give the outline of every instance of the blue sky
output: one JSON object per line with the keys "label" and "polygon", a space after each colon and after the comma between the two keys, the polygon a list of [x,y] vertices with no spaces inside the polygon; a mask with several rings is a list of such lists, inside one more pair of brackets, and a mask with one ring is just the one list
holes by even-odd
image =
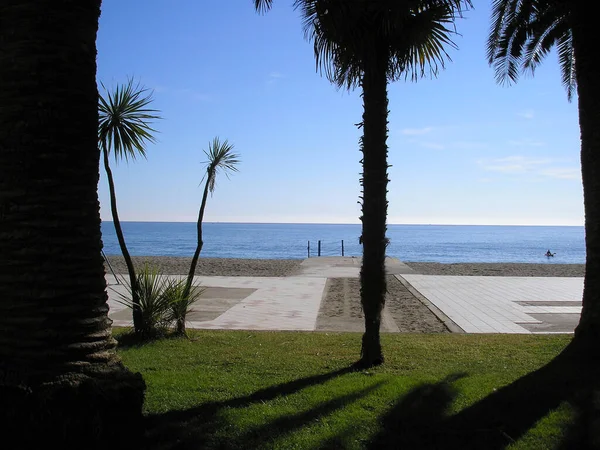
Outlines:
{"label": "blue sky", "polygon": [[[120,216],[123,221],[195,221],[202,193],[203,151],[215,136],[231,141],[241,157],[240,172],[217,180],[217,188],[207,207],[205,221],[242,222],[359,223],[359,130],[353,125],[361,121],[362,107],[359,91],[339,91],[315,71],[312,45],[304,40],[299,14],[292,9],[292,1],[276,0],[273,10],[262,16],[255,13],[252,0],[228,0],[205,2],[190,0],[103,0],[98,39],[98,80],[111,87],[132,77],[154,91],[154,106],[165,118],[157,123],[157,143],[147,147],[148,160],[113,164]],[[457,22],[459,50],[449,50],[452,60],[437,79],[422,79],[416,83],[400,81],[389,85],[389,151],[390,173],[388,222],[398,224],[508,224],[583,225],[583,205],[579,157],[579,134],[576,99],[569,104],[561,83],[556,54],[551,54],[533,76],[524,76],[515,86],[499,87],[484,55],[489,22],[489,1],[476,1],[476,9]],[[111,220],[106,180],[102,172],[99,189],[102,220]]]}

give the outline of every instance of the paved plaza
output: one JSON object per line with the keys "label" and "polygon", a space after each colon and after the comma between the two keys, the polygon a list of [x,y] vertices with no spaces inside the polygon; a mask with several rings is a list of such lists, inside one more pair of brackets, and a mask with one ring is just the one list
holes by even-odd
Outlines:
{"label": "paved plaza", "polygon": [[[581,310],[583,278],[468,276],[442,276],[417,274],[405,264],[395,258],[386,258],[387,273],[393,275],[455,332],[482,333],[571,333],[577,324]],[[354,278],[359,276],[360,258],[344,257],[309,258],[302,263],[298,274],[286,277],[236,277],[196,276],[194,282],[206,289],[189,316],[188,327],[199,329],[297,330],[308,331],[315,330],[320,307],[328,278]],[[117,284],[114,276],[107,275],[110,311],[115,326],[131,326],[131,311],[119,302],[120,294],[126,294],[124,284]]]}
{"label": "paved plaza", "polygon": [[[289,330],[310,331],[314,330],[327,278],[317,277],[312,278],[298,277],[273,278],[269,277],[205,277],[199,276],[194,278],[194,284],[207,288],[203,294],[201,303],[193,307],[194,311],[189,317],[188,328],[209,329]],[[109,303],[111,310],[110,316],[114,321],[114,326],[131,326],[131,310],[119,302],[119,292],[124,293],[126,291],[123,285],[116,286],[109,280]]]}
{"label": "paved plaza", "polygon": [[579,321],[584,278],[533,277],[461,276],[439,276],[408,274],[402,276],[417,292],[432,303],[465,332],[470,333],[533,333],[572,332]]}

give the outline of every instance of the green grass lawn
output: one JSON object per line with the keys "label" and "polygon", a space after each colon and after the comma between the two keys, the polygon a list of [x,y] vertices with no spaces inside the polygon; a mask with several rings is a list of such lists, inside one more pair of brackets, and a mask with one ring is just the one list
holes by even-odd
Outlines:
{"label": "green grass lawn", "polygon": [[122,343],[118,352],[130,370],[142,372],[147,384],[145,408],[147,416],[147,435],[153,448],[272,448],[291,449],[346,448],[350,449],[377,448],[508,448],[513,449],[576,448],[585,428],[585,417],[577,415],[578,399],[585,399],[590,385],[586,370],[562,363],[547,364],[567,345],[572,337],[560,335],[441,335],[387,334],[383,336],[386,364],[373,370],[352,370],[351,364],[358,359],[361,334],[348,333],[255,332],[233,331],[192,331],[190,340],[171,338],[136,346],[127,346],[122,331],[115,331]]}

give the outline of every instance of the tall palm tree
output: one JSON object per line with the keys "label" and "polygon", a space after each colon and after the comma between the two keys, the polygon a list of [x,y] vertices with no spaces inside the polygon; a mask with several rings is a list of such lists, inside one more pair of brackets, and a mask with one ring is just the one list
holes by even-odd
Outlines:
{"label": "tall palm tree", "polygon": [[102,448],[122,441],[142,418],[141,411],[145,386],[141,376],[125,369],[114,352],[116,343],[111,334],[101,248],[100,216],[97,189],[99,169],[97,137],[96,37],[101,0],[75,1],[8,0],[0,3],[0,204],[0,419],[3,441],[17,443],[20,448]]}
{"label": "tall palm tree", "polygon": [[589,3],[584,0],[561,1],[555,0],[495,0],[493,4],[491,33],[488,42],[488,60],[495,68],[498,82],[504,83],[516,81],[520,73],[529,70],[533,72],[553,47],[557,47],[563,82],[570,101],[576,88],[578,96],[579,118],[581,137],[581,157],[585,220],[586,266],[581,319],[575,331],[575,343],[590,344],[595,347],[594,354],[599,358],[600,330],[600,112],[600,61],[597,44],[597,21],[589,9]]}
{"label": "tall palm tree", "polygon": [[[361,287],[361,301],[365,318],[365,332],[362,340],[361,363],[366,366],[378,365],[384,361],[380,340],[381,313],[384,307],[386,290],[385,255],[388,242],[386,234],[388,168],[387,157],[387,122],[388,112],[387,83],[403,78],[415,81],[427,75],[436,76],[448,57],[444,46],[456,47],[451,38],[454,31],[453,24],[457,14],[471,3],[467,0],[409,0],[401,2],[392,0],[296,0],[293,5],[300,10],[303,18],[305,36],[313,42],[317,66],[335,86],[351,89],[361,86],[364,110],[360,126],[364,130],[359,144],[363,153],[362,196],[362,227],[363,259],[360,273]],[[255,0],[255,6],[260,12],[269,9],[273,2],[266,0]]]}
{"label": "tall palm tree", "polygon": [[112,218],[120,248],[127,266],[132,296],[133,323],[135,332],[139,334],[144,330],[135,268],[125,242],[118,214],[114,181],[109,162],[109,154],[111,150],[116,161],[134,159],[138,156],[146,157],[145,144],[155,142],[155,138],[152,133],[157,132],[150,125],[151,121],[160,119],[158,111],[148,108],[153,99],[147,89],[141,87],[130,79],[126,84],[118,86],[111,92],[104,88],[107,94],[106,98],[100,95],[99,100],[99,106],[98,143],[101,150],[109,187]]}
{"label": "tall palm tree", "polygon": [[203,151],[207,158],[204,179],[205,183],[197,224],[197,246],[191,264],[183,297],[187,298],[190,294],[198,259],[203,246],[202,224],[207,200],[209,192],[214,193],[217,175],[222,172],[227,176],[232,172],[238,172],[239,154],[234,153],[234,145],[229,143],[227,140],[221,142],[219,138],[215,137],[212,142],[209,142],[208,150]]}

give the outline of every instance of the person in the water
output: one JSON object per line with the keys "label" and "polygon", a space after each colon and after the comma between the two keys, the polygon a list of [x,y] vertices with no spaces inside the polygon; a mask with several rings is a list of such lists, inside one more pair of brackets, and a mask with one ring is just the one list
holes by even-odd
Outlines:
{"label": "person in the water", "polygon": [[545,255],[545,256],[550,257],[552,257],[556,254],[554,253],[553,253],[548,249]]}

